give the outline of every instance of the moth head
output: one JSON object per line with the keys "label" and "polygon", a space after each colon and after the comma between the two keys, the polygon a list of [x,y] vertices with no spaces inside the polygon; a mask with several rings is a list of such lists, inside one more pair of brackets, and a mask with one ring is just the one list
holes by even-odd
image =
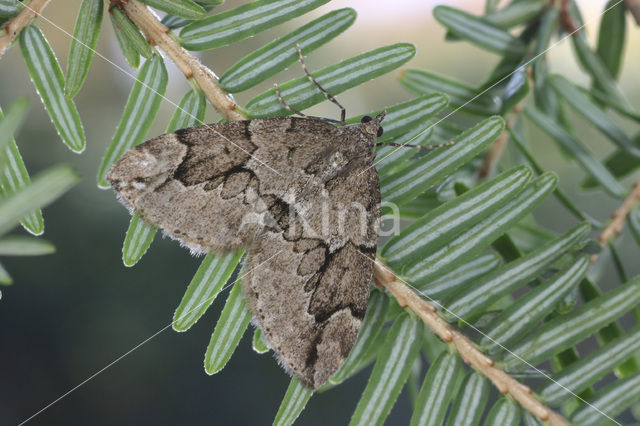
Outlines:
{"label": "moth head", "polygon": [[163,144],[158,138],[130,150],[116,163],[108,174],[107,179],[115,190],[126,200],[133,203],[140,194],[150,192],[163,183],[181,160],[186,148],[180,144]]}
{"label": "moth head", "polygon": [[363,132],[373,137],[374,139],[383,135],[383,129],[381,124],[386,114],[385,110],[374,117],[368,116],[366,115],[362,117],[360,127]]}

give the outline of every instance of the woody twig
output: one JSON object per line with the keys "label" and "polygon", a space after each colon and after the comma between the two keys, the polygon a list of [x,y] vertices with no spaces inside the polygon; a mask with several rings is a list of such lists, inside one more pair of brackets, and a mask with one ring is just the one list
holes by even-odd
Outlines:
{"label": "woody twig", "polygon": [[139,29],[143,32],[150,44],[156,45],[166,53],[184,74],[187,79],[194,79],[214,108],[228,120],[235,121],[247,119],[244,115],[236,110],[236,104],[217,83],[214,73],[210,70],[180,45],[172,35],[169,29],[161,23],[153,13],[142,3],[137,0],[114,0],[111,7],[119,7]]}
{"label": "woody twig", "polygon": [[[623,203],[613,214],[609,223],[601,233],[598,238],[599,244],[604,247],[610,243],[612,239],[622,231],[624,224],[629,213],[633,207],[640,199],[640,180],[634,184],[634,185],[632,190]],[[597,258],[597,254],[591,255],[591,261],[594,262]]]}
{"label": "woody twig", "polygon": [[458,331],[438,315],[436,307],[422,298],[407,284],[398,279],[396,275],[377,258],[374,269],[374,279],[377,285],[386,288],[401,306],[408,308],[421,318],[428,327],[445,342],[453,345],[463,360],[481,374],[488,378],[502,394],[509,394],[525,409],[538,418],[552,426],[569,425],[564,417],[550,409],[534,397],[529,387],[522,384],[505,372],[494,365],[494,361],[478,350],[471,340]]}
{"label": "woody twig", "polygon": [[1,58],[7,49],[25,27],[35,18],[39,16],[42,11],[51,0],[32,0],[14,17],[10,20],[7,23],[0,34],[0,56]]}

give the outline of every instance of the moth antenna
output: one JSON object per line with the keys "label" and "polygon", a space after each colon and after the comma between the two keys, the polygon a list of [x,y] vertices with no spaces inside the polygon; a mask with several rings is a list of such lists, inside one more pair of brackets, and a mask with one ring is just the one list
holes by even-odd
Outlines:
{"label": "moth antenna", "polygon": [[310,73],[307,68],[305,63],[300,44],[296,42],[296,47],[298,51],[299,56],[299,60],[302,68],[309,80],[322,92],[326,99],[330,101],[339,107],[341,111],[341,116],[340,123],[345,123],[346,115],[346,109],[330,94],[318,83]]}
{"label": "moth antenna", "polygon": [[445,143],[434,145],[420,145],[406,144],[387,142],[382,142],[376,143],[376,146],[382,146],[384,145],[400,147],[405,147],[425,149],[435,149],[453,145],[456,142],[452,141],[450,141]]}

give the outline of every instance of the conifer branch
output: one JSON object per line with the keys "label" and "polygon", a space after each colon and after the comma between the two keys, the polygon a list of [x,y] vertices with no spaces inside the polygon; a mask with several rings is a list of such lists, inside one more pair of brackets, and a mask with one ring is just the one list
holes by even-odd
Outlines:
{"label": "conifer branch", "polygon": [[387,289],[402,307],[408,308],[421,318],[428,327],[445,342],[453,345],[464,362],[489,379],[502,394],[509,394],[525,409],[538,418],[552,426],[569,425],[566,419],[546,406],[534,397],[529,387],[520,383],[504,371],[496,367],[494,361],[477,349],[472,341],[449,324],[444,319],[438,315],[436,307],[418,295],[407,283],[403,282],[385,265],[378,259],[376,259],[374,269],[374,280],[376,284]]}
{"label": "conifer branch", "polygon": [[247,118],[236,109],[236,104],[218,84],[214,73],[179,44],[169,28],[162,24],[146,5],[137,0],[113,0],[110,7],[119,7],[139,29],[143,32],[150,44],[156,45],[166,53],[184,74],[186,78],[195,81],[201,89],[214,108],[230,121],[243,120]]}
{"label": "conifer branch", "polygon": [[7,49],[20,33],[33,19],[37,18],[50,1],[51,0],[32,0],[14,17],[6,23],[0,35],[0,59]]}

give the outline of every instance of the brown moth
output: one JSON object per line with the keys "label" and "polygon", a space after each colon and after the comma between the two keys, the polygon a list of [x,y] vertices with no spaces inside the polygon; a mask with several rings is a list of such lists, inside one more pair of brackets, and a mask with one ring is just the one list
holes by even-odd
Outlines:
{"label": "brown moth", "polygon": [[286,369],[314,390],[326,382],[342,363],[352,347],[365,313],[373,270],[380,214],[380,192],[377,173],[373,166],[375,142],[384,113],[373,118],[367,117],[359,124],[338,127],[325,121],[311,118],[286,117],[268,118],[192,127],[156,137],[130,150],[114,165],[107,178],[129,210],[139,212],[143,219],[196,252],[225,253],[247,247],[249,252],[242,279],[245,298],[263,335]]}
{"label": "brown moth", "polygon": [[[341,108],[341,121],[306,116],[285,104],[276,85],[276,95],[287,110],[302,116],[257,119],[192,127],[159,136],[131,149],[114,165],[107,178],[125,206],[139,213],[144,220],[197,253],[210,252],[221,254],[247,247],[248,258],[240,275],[245,299],[263,336],[286,370],[312,389],[318,389],[340,367],[353,345],[365,314],[373,272],[380,219],[380,188],[374,163],[376,140],[382,133],[383,112],[374,117],[364,116],[359,124],[347,124],[343,107],[315,81],[306,69],[299,44],[300,63],[308,78],[326,97]],[[411,147],[436,148],[403,144]]]}

